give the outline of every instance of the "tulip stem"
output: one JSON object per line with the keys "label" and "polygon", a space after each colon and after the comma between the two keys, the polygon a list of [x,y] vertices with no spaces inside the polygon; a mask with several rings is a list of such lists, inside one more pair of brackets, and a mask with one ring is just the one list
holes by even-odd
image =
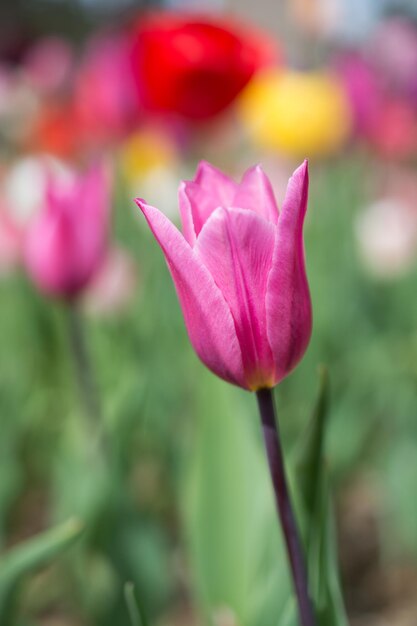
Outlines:
{"label": "tulip stem", "polygon": [[265,447],[275,495],[275,499],[291,568],[294,586],[297,598],[300,621],[301,626],[315,626],[315,621],[313,606],[308,591],[307,571],[299,533],[292,505],[286,476],[283,453],[281,444],[273,396],[272,389],[262,389],[257,392],[257,398],[261,420]]}
{"label": "tulip stem", "polygon": [[100,424],[101,418],[101,407],[92,365],[88,352],[82,316],[74,304],[68,307],[68,316],[69,338],[80,395],[86,415],[96,427]]}

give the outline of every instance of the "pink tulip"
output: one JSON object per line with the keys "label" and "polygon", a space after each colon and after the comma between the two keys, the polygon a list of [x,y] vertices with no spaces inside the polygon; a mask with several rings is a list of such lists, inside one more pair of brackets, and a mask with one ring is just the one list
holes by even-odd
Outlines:
{"label": "pink tulip", "polygon": [[74,68],[74,52],[68,41],[56,36],[50,36],[39,40],[33,44],[26,54],[23,60],[23,69],[30,84],[38,91],[45,95],[52,94],[68,89]]}
{"label": "pink tulip", "polygon": [[183,236],[164,214],[140,199],[136,200],[165,256],[177,290],[191,342],[198,355],[208,368],[225,380],[251,391],[274,386],[292,370],[304,354],[311,334],[311,305],[305,269],[302,231],[308,196],[308,167],[306,162],[299,167],[290,179],[282,208],[279,214],[270,182],[259,165],[247,170],[239,185],[211,165],[204,162],[199,165],[194,181],[182,183],[178,192],[183,229]]}
{"label": "pink tulip", "polygon": [[74,97],[74,106],[77,119],[81,127],[84,141],[87,147],[104,144],[124,136],[140,120],[141,114],[137,101],[135,90],[134,78],[130,69],[128,46],[127,41],[121,36],[101,35],[91,40],[76,79]]}
{"label": "pink tulip", "polygon": [[109,187],[106,173],[102,167],[94,167],[84,176],[73,176],[67,181],[51,175],[45,195],[45,206],[28,227],[25,243],[25,263],[29,274],[40,290],[48,294],[66,299],[73,299],[85,288],[98,270],[106,251],[109,210]]}

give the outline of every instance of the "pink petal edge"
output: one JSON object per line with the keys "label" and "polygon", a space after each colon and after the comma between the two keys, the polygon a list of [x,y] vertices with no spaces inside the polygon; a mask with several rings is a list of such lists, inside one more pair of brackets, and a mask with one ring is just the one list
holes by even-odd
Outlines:
{"label": "pink petal edge", "polygon": [[277,223],[279,215],[278,207],[271,184],[268,178],[260,165],[258,165],[248,169],[244,174],[236,192],[233,202],[233,206],[252,210],[267,220],[275,224]]}
{"label": "pink petal edge", "polygon": [[236,334],[234,322],[229,308],[223,296],[208,271],[198,259],[193,250],[178,230],[162,212],[139,199],[134,200],[143,213],[154,235],[164,254],[174,281],[183,312],[188,333],[192,344],[198,355],[208,368],[225,380],[240,386],[245,386],[241,349]]}
{"label": "pink petal edge", "polygon": [[214,210],[220,206],[232,206],[233,200],[239,186],[229,177],[206,161],[201,161],[198,166],[194,180],[190,181],[183,181],[180,187],[179,194],[179,201],[181,217],[184,231],[184,235],[189,243],[193,245],[203,226]]}
{"label": "pink petal edge", "polygon": [[289,180],[286,195],[278,222],[272,266],[268,280],[266,299],[267,328],[268,338],[275,361],[277,383],[294,368],[306,350],[311,335],[312,323],[311,303],[306,273],[302,232],[308,197],[308,164],[305,160]]}

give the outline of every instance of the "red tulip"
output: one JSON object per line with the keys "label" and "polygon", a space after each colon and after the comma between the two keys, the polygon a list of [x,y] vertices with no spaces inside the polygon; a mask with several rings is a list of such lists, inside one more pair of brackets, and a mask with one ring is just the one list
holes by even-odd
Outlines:
{"label": "red tulip", "polygon": [[166,12],[149,15],[138,22],[132,34],[132,62],[140,97],[145,107],[150,111],[175,113],[192,120],[202,120],[212,118],[229,106],[257,70],[273,61],[275,54],[274,46],[266,36],[243,28],[230,21],[222,21],[218,19]]}

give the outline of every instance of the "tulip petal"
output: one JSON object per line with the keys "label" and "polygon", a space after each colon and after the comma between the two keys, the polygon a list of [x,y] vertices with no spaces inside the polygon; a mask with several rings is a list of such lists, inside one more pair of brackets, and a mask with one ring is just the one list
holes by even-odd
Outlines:
{"label": "tulip petal", "polygon": [[225,174],[220,170],[208,162],[203,160],[198,165],[194,181],[197,184],[207,192],[210,193],[217,193],[222,201],[222,204],[229,203],[232,199],[237,187],[237,183],[231,178]]}
{"label": "tulip petal", "polygon": [[194,181],[186,181],[181,185],[179,195],[179,201],[184,235],[189,243],[193,245],[204,224],[214,210],[220,206],[231,206],[238,187],[234,181],[219,170],[208,163],[203,161],[199,164]]}
{"label": "tulip petal", "polygon": [[196,240],[196,233],[192,210],[192,206],[187,194],[187,184],[191,184],[183,181],[179,187],[178,196],[182,228],[182,232],[187,242],[192,246],[193,246]]}
{"label": "tulip petal", "polygon": [[233,201],[232,206],[254,211],[266,219],[276,224],[278,220],[279,213],[273,190],[270,181],[259,165],[246,170]]}
{"label": "tulip petal", "polygon": [[294,173],[289,182],[286,195],[278,221],[272,266],[268,281],[266,297],[267,334],[275,361],[277,382],[289,373],[301,358],[308,344],[311,333],[312,318],[310,297],[305,268],[302,229],[307,206],[308,192],[308,165],[306,160]]}
{"label": "tulip petal", "polygon": [[154,235],[164,254],[174,281],[184,316],[191,343],[202,361],[216,374],[225,380],[244,387],[244,381],[241,350],[239,345],[231,312],[221,292],[215,284],[211,276],[182,235],[163,213],[139,199],[135,200],[142,211]]}
{"label": "tulip petal", "polygon": [[274,370],[273,359],[267,338],[266,329],[265,294],[267,286],[267,280],[271,265],[275,238],[275,226],[252,211],[232,208],[228,209],[220,207],[208,219],[201,232],[194,248],[197,256],[206,266],[230,307],[242,353],[247,387],[253,389],[272,383],[271,376]]}

